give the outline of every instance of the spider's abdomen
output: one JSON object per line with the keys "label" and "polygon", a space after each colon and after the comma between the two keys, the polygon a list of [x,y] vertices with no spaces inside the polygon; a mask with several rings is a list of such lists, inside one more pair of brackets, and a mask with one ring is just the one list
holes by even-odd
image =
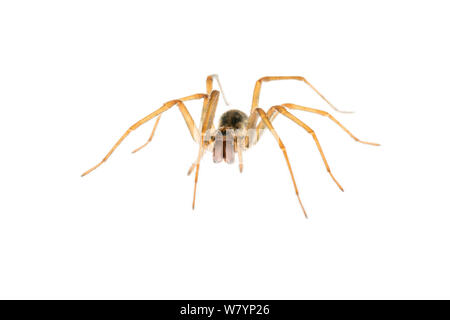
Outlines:
{"label": "spider's abdomen", "polygon": [[219,124],[219,128],[244,129],[246,127],[248,118],[246,114],[239,110],[233,109],[226,112],[220,117]]}

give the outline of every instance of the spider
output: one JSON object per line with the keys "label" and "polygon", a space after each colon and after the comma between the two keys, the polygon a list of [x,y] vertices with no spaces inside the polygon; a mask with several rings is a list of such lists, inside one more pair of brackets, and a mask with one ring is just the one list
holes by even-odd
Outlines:
{"label": "spider", "polygon": [[[311,135],[317,147],[327,171],[340,190],[344,191],[342,187],[331,172],[330,168],[316,134],[310,127],[287,110],[298,110],[317,114],[328,118],[340,127],[357,142],[375,146],[379,146],[379,144],[360,140],[355,136],[329,113],[321,110],[290,103],[285,103],[273,106],[266,111],[258,107],[261,88],[262,83],[277,80],[296,80],[304,83],[323,99],[331,108],[338,112],[345,113],[352,113],[348,111],[340,111],[335,107],[313,86],[303,76],[269,76],[260,78],[255,84],[250,112],[248,116],[242,111],[233,109],[227,111],[220,117],[217,130],[213,123],[220,93],[222,94],[225,104],[230,106],[224,94],[218,75],[214,74],[208,76],[206,80],[206,93],[199,93],[166,102],[158,109],[135,123],[124,133],[101,161],[96,165],[81,175],[85,176],[103,164],[130,133],[145,123],[156,117],[157,118],[149,138],[144,145],[134,150],[133,153],[137,152],[150,143],[163,113],[176,105],[181,113],[193,139],[199,146],[198,156],[188,171],[189,176],[195,168],[195,178],[192,208],[195,209],[196,194],[200,163],[206,150],[212,152],[213,162],[218,163],[223,161],[231,165],[234,161],[236,152],[238,156],[240,173],[243,169],[243,152],[256,144],[266,128],[271,132],[284,156],[291,178],[295,192],[301,208],[306,218],[308,217],[299,195],[297,186],[285,146],[272,124],[277,115],[281,114],[294,122]],[[200,127],[197,127],[184,102],[192,100],[202,100],[203,104],[200,122]],[[213,84],[214,80],[218,83],[219,90],[213,90]]]}

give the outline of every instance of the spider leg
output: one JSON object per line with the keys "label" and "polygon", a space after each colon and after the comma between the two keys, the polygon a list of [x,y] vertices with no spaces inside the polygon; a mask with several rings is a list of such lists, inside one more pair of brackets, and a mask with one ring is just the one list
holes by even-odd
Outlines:
{"label": "spider leg", "polygon": [[[337,124],[340,127],[357,142],[364,144],[376,146],[380,146],[380,144],[372,142],[363,141],[359,139],[355,136],[345,127],[336,119],[330,114],[327,112],[317,109],[302,106],[289,103],[287,103],[280,105],[292,109],[304,111],[318,114],[327,117]],[[265,127],[264,122],[260,121],[256,128],[257,135],[256,140],[259,140],[261,136],[264,131]],[[274,108],[270,108],[267,113],[267,115],[272,122],[278,114]]]}
{"label": "spider leg", "polygon": [[310,83],[303,77],[301,76],[267,76],[269,77],[264,77],[257,80],[254,89],[252,104],[251,113],[254,109],[258,107],[259,101],[260,93],[262,82],[267,82],[277,80],[295,80],[302,81],[306,84],[314,91],[332,108],[336,111],[343,113],[353,113],[350,111],[341,111],[339,110],[330,102]]}
{"label": "spider leg", "polygon": [[292,109],[304,111],[318,114],[327,117],[337,124],[339,126],[351,137],[356,141],[365,144],[376,146],[380,146],[380,144],[371,142],[363,141],[359,139],[355,136],[337,120],[330,114],[327,112],[317,109],[302,106],[288,103],[284,104],[281,105],[283,106]]}
{"label": "spider leg", "polygon": [[206,84],[207,91],[208,95],[211,94],[211,93],[213,89],[213,80],[216,80],[223,98],[226,105],[229,106],[229,104],[228,100],[227,100],[218,75],[216,74],[212,74],[207,77]]}
{"label": "spider leg", "polygon": [[146,143],[136,149],[131,152],[134,153],[135,153],[143,148],[148,145],[151,141],[153,137],[156,130],[156,128],[160,120],[161,116],[161,114],[160,114],[157,119],[155,123],[150,136]]}
{"label": "spider leg", "polygon": [[195,164],[196,171],[195,176],[194,189],[193,198],[192,209],[194,210],[195,208],[196,194],[198,179],[199,171],[199,167],[203,152],[202,146],[200,146],[198,156],[196,161]]}
{"label": "spider leg", "polygon": [[[192,137],[194,141],[198,143],[199,141],[199,133],[194,121],[191,115],[186,107],[184,103],[178,103],[178,107],[184,119]],[[154,135],[157,126],[161,117],[161,115],[160,114],[155,123],[151,134],[149,138],[146,143],[132,152],[133,153],[137,152],[150,143]],[[197,98],[192,98],[192,96],[187,96],[189,97],[182,98],[177,100],[186,101],[195,99]],[[207,94],[200,98],[202,98],[207,101]]]}
{"label": "spider leg", "polygon": [[[223,98],[226,105],[228,106],[229,104],[228,100],[226,98],[225,93],[222,87],[221,83],[217,74],[212,74],[207,77],[206,82],[206,86],[207,94],[210,96],[213,90],[213,80],[216,80]],[[206,114],[208,107],[208,101],[209,100],[205,99],[203,105],[201,116],[200,124],[203,124]],[[192,172],[196,165],[199,160],[198,158],[190,167],[187,174],[189,176]],[[205,148],[204,148],[200,157],[200,161],[201,160],[204,154],[205,150]],[[212,130],[214,129],[214,125],[212,124],[210,129]]]}
{"label": "spider leg", "polygon": [[[260,108],[256,108],[254,111],[255,114],[259,115],[264,123],[271,132],[275,139],[278,143],[280,148],[282,151],[286,161],[291,177],[296,194],[301,207],[306,218],[308,217],[299,196],[299,194],[295,179],[293,173],[289,159],[284,145],[273,126],[270,120],[264,111]],[[249,123],[251,126],[253,122],[256,123],[253,118],[257,118],[252,114],[249,119]],[[254,131],[254,128],[250,127],[249,126],[249,130]]]}
{"label": "spider leg", "polygon": [[238,155],[239,163],[239,169],[242,174],[243,171],[243,156],[242,147],[238,142],[236,145]]}
{"label": "spider leg", "polygon": [[[196,160],[196,161],[193,162],[188,171],[187,175],[189,176],[192,172],[196,166],[198,161],[198,156]],[[204,154],[206,150],[206,148],[203,148],[202,153],[200,157],[200,161],[202,159]]]}
{"label": "spider leg", "polygon": [[[88,174],[97,168],[102,164],[107,161],[107,160],[111,155],[114,151],[130,133],[142,125],[150,120],[166,111],[172,107],[177,104],[184,106],[183,100],[184,101],[198,99],[202,99],[208,96],[204,94],[195,94],[184,98],[172,100],[165,103],[158,109],[140,120],[131,126],[119,139],[103,159],[96,165],[82,174],[83,177]],[[194,138],[195,133],[191,131],[191,136],[192,134]]]}
{"label": "spider leg", "polygon": [[333,180],[336,184],[341,190],[341,191],[345,191],[333,175],[327,161],[322,148],[316,135],[314,131],[307,125],[299,119],[289,112],[282,106],[274,106],[270,108],[270,110],[274,110],[280,113],[288,118],[300,126],[310,134],[313,138],[319,151],[327,171]]}
{"label": "spider leg", "polygon": [[[263,121],[262,120],[256,125],[255,136],[255,142],[253,143],[257,143],[265,131],[266,127]],[[271,122],[273,122],[278,114],[279,114],[272,106],[267,112],[267,116]]]}
{"label": "spider leg", "polygon": [[[213,80],[216,80],[225,103],[228,107],[229,104],[227,100],[218,75],[216,74],[212,74],[207,77],[206,83],[207,95],[209,96],[213,89]],[[196,130],[195,124],[190,114],[187,109],[180,105],[179,106],[181,111],[191,133]],[[131,153],[135,153],[143,148],[148,145],[151,141],[153,137],[159,122],[161,115],[157,118],[149,138],[146,143],[133,151]],[[204,99],[204,104],[202,112],[201,123],[202,123],[204,117],[204,113],[206,109],[207,99]],[[198,143],[198,131],[194,138],[194,140]]]}
{"label": "spider leg", "polygon": [[196,173],[195,174],[195,179],[193,199],[192,208],[195,209],[196,194],[198,179],[200,162],[205,149],[209,143],[209,141],[206,141],[207,131],[211,130],[219,98],[219,91],[213,90],[210,95],[205,109],[204,116],[203,120],[201,124],[201,138],[199,146],[199,150],[197,160],[195,164]]}
{"label": "spider leg", "polygon": [[[213,80],[216,80],[219,86],[219,88],[225,103],[228,107],[229,104],[226,98],[222,87],[219,78],[217,74],[212,74],[214,75],[209,75],[206,80],[206,88],[208,96],[211,96],[213,89]],[[203,107],[202,109],[200,123],[200,127],[203,123],[208,109],[208,101],[206,98],[203,103]],[[210,129],[214,129],[214,125],[212,124]]]}

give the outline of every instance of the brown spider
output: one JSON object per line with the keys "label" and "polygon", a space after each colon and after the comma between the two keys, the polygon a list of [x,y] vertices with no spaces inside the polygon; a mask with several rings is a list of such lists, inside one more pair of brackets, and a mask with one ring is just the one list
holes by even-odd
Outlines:
{"label": "brown spider", "polygon": [[[218,129],[215,129],[213,122],[219,98],[219,91],[213,89],[213,80],[216,80],[225,102],[228,105],[217,75],[209,75],[206,81],[206,94],[200,93],[169,101],[164,104],[158,109],[134,124],[123,134],[101,162],[82,174],[83,177],[94,170],[107,160],[118,146],[131,132],[150,120],[158,116],[148,141],[140,147],[133,151],[133,153],[138,151],[147,145],[152,139],[162,113],[177,105],[186,123],[192,137],[199,145],[199,150],[197,158],[188,171],[188,176],[195,167],[195,181],[192,207],[194,210],[200,162],[206,150],[212,151],[213,161],[217,163],[223,160],[230,164],[234,162],[236,152],[238,155],[240,172],[243,170],[243,152],[258,142],[264,130],[268,128],[278,143],[280,148],[284,155],[298,200],[305,216],[307,215],[299,196],[298,190],[285,147],[271,123],[279,113],[293,121],[307,131],[313,138],[321,155],[327,171],[339,188],[344,190],[332,174],[320,144],[315,133],[312,129],[286,109],[294,109],[318,114],[329,118],[351,136],[356,142],[377,146],[380,144],[362,141],[357,138],[330,114],[325,111],[288,103],[273,106],[266,112],[258,106],[261,87],[261,83],[276,80],[295,80],[302,81],[312,89],[336,111],[346,113],[336,108],[316,89],[302,76],[272,76],[260,78],[255,85],[253,96],[252,105],[249,116],[238,110],[229,110],[220,117]],[[203,99],[203,106],[199,129],[195,124],[183,101]]]}

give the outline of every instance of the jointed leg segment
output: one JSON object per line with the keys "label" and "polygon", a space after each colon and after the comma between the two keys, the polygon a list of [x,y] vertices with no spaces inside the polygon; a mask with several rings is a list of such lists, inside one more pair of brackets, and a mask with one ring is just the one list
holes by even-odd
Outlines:
{"label": "jointed leg segment", "polygon": [[275,106],[270,109],[271,110],[275,110],[288,118],[293,121],[300,126],[310,134],[313,138],[320,153],[327,171],[333,180],[339,188],[343,191],[344,191],[342,187],[332,174],[329,166],[318,139],[315,133],[312,129],[299,119],[286,110],[284,107],[280,106]]}
{"label": "jointed leg segment", "polygon": [[217,74],[213,74],[208,76],[206,82],[207,94],[210,95],[213,90],[213,80],[216,80],[223,98],[226,105],[228,106],[229,104],[228,100],[227,100],[223,89],[221,83]]}
{"label": "jointed leg segment", "polygon": [[331,107],[336,111],[344,113],[351,113],[353,112],[345,111],[341,111],[339,110],[330,102],[310,83],[303,77],[299,76],[267,76],[269,77],[264,77],[259,79],[256,83],[254,89],[252,104],[251,113],[254,109],[258,107],[261,88],[262,82],[267,82],[277,80],[296,80],[304,82],[306,84],[322,98]]}
{"label": "jointed leg segment", "polygon": [[[190,130],[193,139],[197,142],[199,137],[198,131],[190,114],[186,108],[182,105],[179,105],[179,108]],[[213,81],[216,80],[223,98],[226,105],[230,105],[227,100],[223,89],[221,83],[217,74],[212,74],[207,77],[206,84],[207,95],[209,96],[213,89]],[[153,137],[160,119],[161,115],[157,118],[150,137],[146,143],[140,147],[131,152],[134,153],[140,150],[146,146],[150,143]],[[200,123],[203,123],[204,114],[208,100],[204,98],[204,103]]]}
{"label": "jointed leg segment", "polygon": [[[318,109],[311,108],[298,105],[289,103],[286,103],[281,105],[281,106],[297,110],[309,112],[321,115],[329,118],[340,127],[351,137],[357,142],[370,145],[376,146],[380,146],[380,144],[372,142],[363,141],[359,139],[355,136],[345,127],[336,119],[329,113]],[[267,115],[272,122],[279,113],[273,108],[268,110]],[[257,126],[257,131],[258,135],[256,139],[259,140],[260,137],[265,127],[263,122],[260,122]]]}
{"label": "jointed leg segment", "polygon": [[294,104],[286,103],[287,104],[282,104],[282,106],[292,109],[304,111],[318,114],[327,117],[337,124],[340,127],[351,137],[356,141],[365,144],[376,146],[380,146],[380,144],[371,142],[363,141],[359,139],[355,136],[337,120],[330,114],[327,112],[317,109],[302,106]]}
{"label": "jointed leg segment", "polygon": [[[131,126],[120,138],[115,144],[105,157],[96,165],[82,174],[83,177],[88,174],[97,168],[102,164],[107,161],[107,160],[111,155],[114,151],[130,133],[142,125],[150,120],[166,111],[172,107],[177,104],[185,107],[183,101],[185,101],[205,98],[209,97],[205,94],[196,94],[179,99],[172,100],[167,102],[162,106],[158,109],[147,116],[143,118]],[[197,129],[194,124],[193,127],[189,127],[191,134],[194,138],[195,134],[192,130]],[[185,118],[187,123],[193,121],[189,114],[190,120]]]}
{"label": "jointed leg segment", "polygon": [[133,151],[131,152],[134,153],[135,153],[143,148],[148,145],[151,141],[153,137],[156,130],[156,129],[161,117],[161,113],[156,120],[156,121],[153,128],[150,136],[146,143],[139,147]]}
{"label": "jointed leg segment", "polygon": [[[332,174],[322,148],[314,131],[302,121],[286,110],[286,107],[292,109],[315,113],[329,118],[338,125],[357,142],[377,146],[379,146],[379,144],[360,140],[355,136],[331,115],[327,112],[320,110],[287,103],[279,106],[274,106],[269,109],[265,117],[261,116],[261,120],[257,125],[257,119],[252,113],[249,119],[249,129],[253,129],[253,136],[248,137],[253,144],[257,143],[264,129],[267,128],[272,131],[267,124],[273,121],[280,112],[282,114],[300,126],[312,136],[319,151],[327,171],[333,180],[340,189],[344,191],[342,187]],[[258,110],[259,108],[254,109]]]}
{"label": "jointed leg segment", "polygon": [[200,161],[203,155],[205,149],[208,143],[205,139],[207,131],[212,128],[216,110],[219,98],[219,93],[217,90],[213,90],[209,96],[202,117],[202,122],[200,125],[201,130],[201,134],[199,146],[199,150],[197,160],[195,164],[196,173],[195,174],[195,182],[194,187],[193,202],[192,207],[194,210],[195,206],[196,194],[198,180]]}
{"label": "jointed leg segment", "polygon": [[[291,177],[295,191],[296,194],[301,207],[306,218],[308,216],[307,215],[299,196],[298,188],[297,187],[293,173],[289,159],[284,145],[270,121],[265,112],[260,108],[256,108],[254,112],[256,112],[261,118],[261,119],[270,131],[278,143],[280,148],[282,151],[286,161]],[[249,130],[254,129],[249,127]]]}

